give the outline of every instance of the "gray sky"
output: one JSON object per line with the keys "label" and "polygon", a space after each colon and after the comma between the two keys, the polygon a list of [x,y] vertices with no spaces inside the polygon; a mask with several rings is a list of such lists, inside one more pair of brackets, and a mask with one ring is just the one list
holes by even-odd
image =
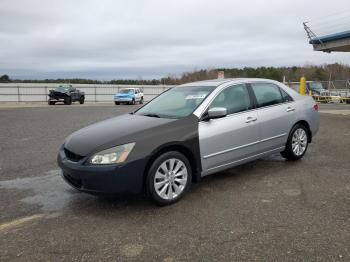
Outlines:
{"label": "gray sky", "polygon": [[350,64],[350,53],[335,53],[329,54],[313,51],[308,42],[302,26],[303,21],[316,19],[340,12],[350,7],[349,0],[318,1],[314,0],[254,0],[237,1],[177,0],[101,0],[97,1],[79,0],[0,0],[0,75],[6,73],[12,78],[32,78],[81,77],[96,79],[140,78],[149,79],[196,69],[221,67],[270,66],[316,64],[339,62]]}

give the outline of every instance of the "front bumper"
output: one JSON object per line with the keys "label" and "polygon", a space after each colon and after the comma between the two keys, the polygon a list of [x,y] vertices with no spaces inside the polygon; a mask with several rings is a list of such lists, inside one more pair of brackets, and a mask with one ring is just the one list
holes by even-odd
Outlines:
{"label": "front bumper", "polygon": [[63,98],[51,98],[51,97],[47,100],[49,101],[56,102],[60,102],[66,100]]}
{"label": "front bumper", "polygon": [[87,159],[87,156],[76,162],[67,158],[64,151],[63,147],[60,148],[57,160],[58,164],[62,170],[62,175],[68,184],[80,191],[92,194],[99,195],[124,194],[137,194],[142,192],[143,188],[143,176],[146,163],[145,159],[138,160],[123,164],[116,164],[100,166],[84,165],[84,163]]}
{"label": "front bumper", "polygon": [[114,101],[117,102],[130,102],[134,99],[130,97],[121,97],[123,98],[119,97],[114,97]]}

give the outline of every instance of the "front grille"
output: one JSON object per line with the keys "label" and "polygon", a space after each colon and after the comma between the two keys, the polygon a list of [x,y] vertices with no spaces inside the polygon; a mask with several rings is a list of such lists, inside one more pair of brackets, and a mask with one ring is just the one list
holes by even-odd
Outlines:
{"label": "front grille", "polygon": [[77,162],[81,160],[84,156],[81,156],[72,152],[65,148],[64,147],[64,151],[67,158],[72,161]]}
{"label": "front grille", "polygon": [[66,95],[60,92],[53,92],[53,96],[59,98],[64,98],[65,96]]}

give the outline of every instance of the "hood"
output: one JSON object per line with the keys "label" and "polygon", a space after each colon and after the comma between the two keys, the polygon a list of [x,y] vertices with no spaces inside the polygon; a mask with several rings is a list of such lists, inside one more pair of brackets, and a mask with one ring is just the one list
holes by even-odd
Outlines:
{"label": "hood", "polygon": [[74,153],[83,156],[103,150],[114,146],[131,142],[135,142],[139,138],[143,131],[167,124],[176,121],[176,119],[171,119],[157,118],[131,114],[126,114],[100,122],[94,124],[86,127],[75,132],[68,137],[64,143],[64,147]]}
{"label": "hood", "polygon": [[119,97],[125,97],[132,96],[135,94],[131,93],[117,93],[116,96]]}
{"label": "hood", "polygon": [[53,90],[49,90],[49,93],[52,94],[57,93],[64,94],[68,93],[68,90],[66,91]]}

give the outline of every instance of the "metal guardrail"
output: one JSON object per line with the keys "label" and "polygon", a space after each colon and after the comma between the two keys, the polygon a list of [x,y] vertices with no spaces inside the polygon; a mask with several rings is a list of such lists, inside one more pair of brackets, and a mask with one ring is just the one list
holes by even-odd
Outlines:
{"label": "metal guardrail", "polygon": [[[47,102],[49,90],[53,89],[59,85],[59,83],[0,83],[0,102]],[[113,101],[113,95],[123,88],[133,87],[142,89],[144,94],[144,100],[148,101],[173,86],[167,85],[116,85],[94,84],[73,84],[73,86],[82,91],[85,92],[85,97],[86,101],[101,102]],[[329,91],[332,96],[350,97],[350,80],[336,80],[334,81],[321,81],[323,87]]]}
{"label": "metal guardrail", "polygon": [[[49,90],[53,89],[59,85],[59,83],[48,84],[36,83],[0,83],[0,102],[43,102],[47,101],[48,97]],[[156,96],[173,86],[167,85],[110,85],[78,84],[74,84],[72,85],[81,91],[85,92],[85,101],[102,102],[113,101],[113,95],[123,88],[142,88],[144,95],[144,100],[148,101],[152,99]]]}

